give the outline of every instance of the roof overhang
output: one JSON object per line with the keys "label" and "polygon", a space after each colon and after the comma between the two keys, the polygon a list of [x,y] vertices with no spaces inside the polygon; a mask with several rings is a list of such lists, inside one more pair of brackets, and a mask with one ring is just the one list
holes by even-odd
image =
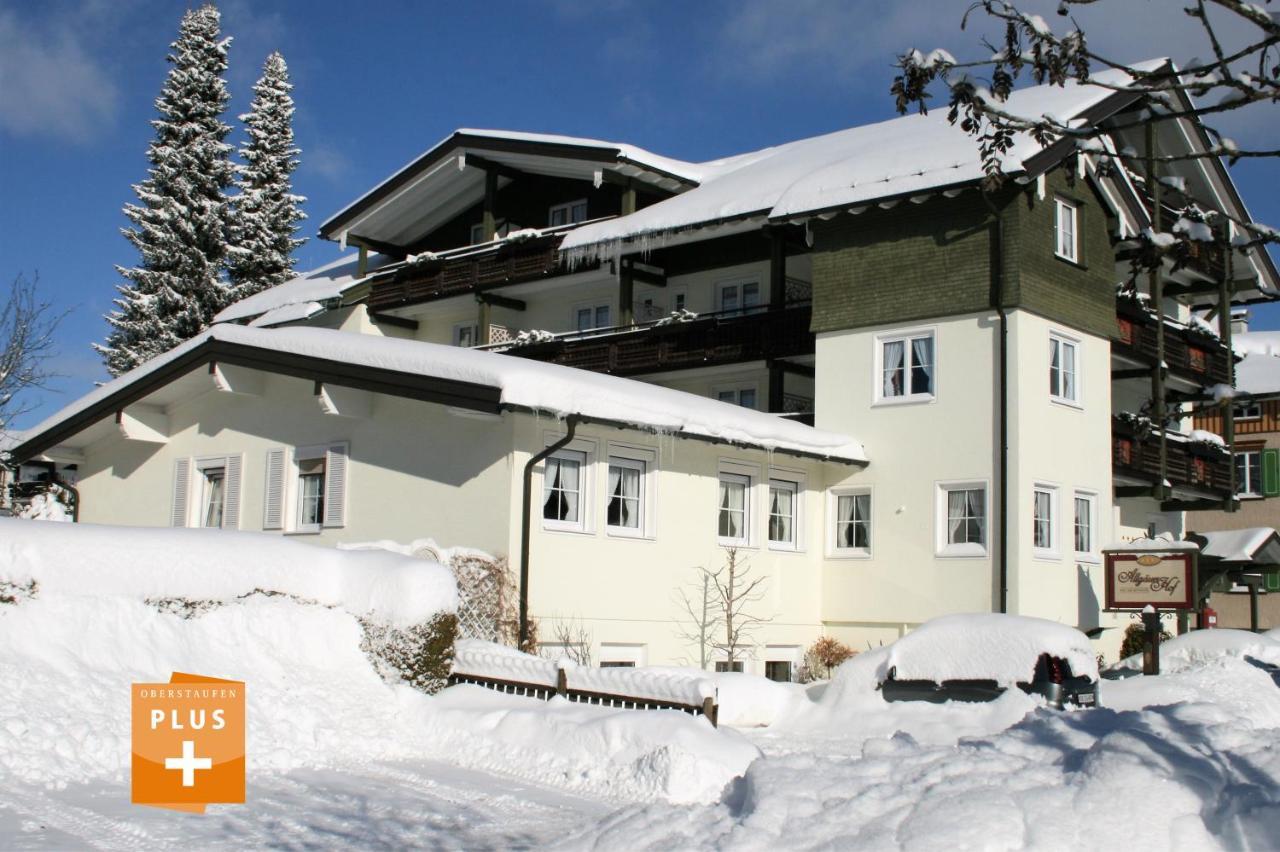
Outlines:
{"label": "roof overhang", "polygon": [[[692,179],[636,157],[616,146],[480,135],[459,131],[422,155],[320,226],[320,237],[345,243],[363,241],[370,246],[407,246],[483,199],[486,168],[476,165],[476,157],[507,171],[597,183],[606,171],[673,194],[697,185]],[[500,187],[510,180],[509,175],[499,177]],[[468,164],[467,153],[475,155]]]}

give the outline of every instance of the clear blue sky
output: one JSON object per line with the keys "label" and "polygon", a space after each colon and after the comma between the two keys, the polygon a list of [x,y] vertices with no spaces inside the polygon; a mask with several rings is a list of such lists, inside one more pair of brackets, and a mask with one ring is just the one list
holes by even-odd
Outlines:
{"label": "clear blue sky", "polygon": [[[285,54],[295,85],[296,135],[303,154],[294,189],[308,197],[305,233],[311,235],[321,221],[459,126],[563,133],[623,141],[687,160],[709,159],[892,116],[892,57],[908,47],[947,47],[960,58],[982,55],[974,32],[957,28],[965,3],[943,0],[891,4],[872,0],[683,0],[548,0],[520,2],[281,2],[230,0],[222,4],[224,34],[233,37],[228,75],[234,98],[229,121],[243,112],[266,54],[277,48]],[[154,100],[168,68],[164,58],[186,4],[167,0],[0,0],[0,276],[38,273],[44,292],[71,313],[62,328],[57,369],[66,375],[22,427],[66,403],[106,376],[88,343],[103,340],[117,276],[113,265],[133,265],[138,256],[120,235],[122,204],[135,200],[129,186],[144,178]],[[1184,61],[1205,49],[1181,13],[1182,0],[1105,0],[1081,13],[1091,44],[1127,61],[1167,54]],[[1255,162],[1237,168],[1236,178],[1256,218],[1280,226],[1280,164]],[[1277,146],[1276,110],[1232,118],[1231,132],[1245,144]],[[335,259],[337,245],[312,238],[299,252],[299,270]],[[1280,328],[1280,308],[1256,309],[1254,328]]]}

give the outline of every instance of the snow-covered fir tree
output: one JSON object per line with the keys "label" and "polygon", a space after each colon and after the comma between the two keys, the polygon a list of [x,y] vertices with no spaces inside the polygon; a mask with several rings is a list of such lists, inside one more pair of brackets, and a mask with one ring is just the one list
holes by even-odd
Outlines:
{"label": "snow-covered fir tree", "polygon": [[298,206],[307,199],[292,193],[291,175],[298,164],[292,126],[294,107],[286,62],[280,52],[274,52],[266,59],[262,76],[254,86],[254,98],[249,112],[239,117],[245,124],[247,139],[238,151],[243,163],[237,167],[236,185],[240,191],[233,199],[233,236],[228,251],[228,268],[233,289],[232,300],[241,299],[293,277],[293,251],[306,241],[294,237],[305,215]]}
{"label": "snow-covered fir tree", "polygon": [[229,41],[220,37],[220,13],[208,4],[185,14],[168,60],[172,65],[156,104],[160,116],[152,122],[156,134],[148,149],[149,177],[133,188],[141,203],[125,205],[124,212],[134,227],[123,229],[124,236],[137,248],[142,259],[138,267],[116,267],[124,279],[115,310],[106,317],[111,326],[105,345],[96,345],[112,375],[118,375],[202,332],[228,299],[231,290],[222,277],[230,222],[230,205],[226,192],[234,178],[227,136],[231,129],[221,118],[230,100],[224,74]]}

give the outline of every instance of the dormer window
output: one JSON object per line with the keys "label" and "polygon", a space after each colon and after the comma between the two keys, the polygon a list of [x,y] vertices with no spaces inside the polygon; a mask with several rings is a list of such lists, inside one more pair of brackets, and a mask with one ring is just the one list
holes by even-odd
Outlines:
{"label": "dormer window", "polygon": [[586,198],[552,206],[549,208],[548,223],[549,227],[555,227],[573,224],[585,221],[589,212]]}
{"label": "dormer window", "polygon": [[1061,198],[1055,198],[1055,253],[1058,257],[1074,263],[1078,261],[1078,205]]}

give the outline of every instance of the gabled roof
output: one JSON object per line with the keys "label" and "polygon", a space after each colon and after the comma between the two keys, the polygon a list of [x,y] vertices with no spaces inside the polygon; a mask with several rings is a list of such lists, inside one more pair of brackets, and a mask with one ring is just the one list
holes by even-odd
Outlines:
{"label": "gabled roof", "polygon": [[578,137],[496,130],[460,129],[410,162],[321,225],[318,233],[324,238],[342,241],[356,236],[396,245],[408,244],[482,199],[485,174],[482,169],[465,167],[468,152],[505,167],[530,173],[593,181],[597,173],[606,169],[673,193],[694,186],[718,169],[718,163],[696,164],[665,157],[628,144]]}
{"label": "gabled roof", "polygon": [[19,459],[31,458],[59,445],[74,446],[102,437],[86,430],[179,381],[199,381],[198,368],[213,361],[483,412],[520,411],[563,417],[574,415],[586,421],[859,465],[868,463],[861,443],[845,435],[820,430],[781,417],[642,382],[506,355],[424,342],[315,328],[264,329],[220,324],[85,395],[25,433],[14,454]]}
{"label": "gabled roof", "polygon": [[[879,201],[975,183],[984,176],[976,140],[946,119],[946,110],[938,109],[926,115],[914,114],[784,144],[735,159],[695,189],[654,204],[625,217],[581,227],[567,236],[562,248],[584,254],[593,246],[605,246],[603,254],[612,254],[619,243],[743,217],[763,217],[776,221],[858,207]],[[1111,101],[1117,110],[1134,98],[1106,87],[1126,84],[1128,76],[1109,70],[1093,76],[1101,85],[1038,86],[1014,91],[1006,108],[1017,115],[1051,115],[1067,122],[1085,117],[1094,122],[1105,116],[1094,115],[1100,105]],[[1005,160],[1010,175],[1028,170],[1027,162],[1046,149],[1025,133],[1019,134]],[[1136,67],[1155,70],[1167,60],[1153,60]]]}
{"label": "gabled roof", "polygon": [[1280,565],[1280,537],[1275,529],[1263,527],[1196,533],[1191,533],[1188,537],[1201,543],[1201,552],[1203,556],[1224,562],[1237,563],[1247,563],[1258,567]]}

